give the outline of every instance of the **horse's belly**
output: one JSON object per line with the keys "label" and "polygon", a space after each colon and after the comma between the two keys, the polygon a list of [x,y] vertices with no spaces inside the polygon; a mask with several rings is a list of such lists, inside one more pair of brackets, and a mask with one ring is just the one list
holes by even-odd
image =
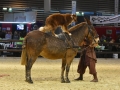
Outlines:
{"label": "horse's belly", "polygon": [[52,59],[60,59],[64,57],[65,53],[64,52],[62,53],[55,53],[45,52],[43,51],[39,54],[45,58]]}

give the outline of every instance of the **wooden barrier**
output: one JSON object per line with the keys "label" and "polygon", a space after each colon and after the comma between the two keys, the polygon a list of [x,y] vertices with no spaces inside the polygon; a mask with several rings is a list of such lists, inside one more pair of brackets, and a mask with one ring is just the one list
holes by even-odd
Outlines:
{"label": "wooden barrier", "polygon": [[1,39],[0,42],[2,45],[0,45],[4,47],[5,48],[1,48],[0,51],[1,52],[5,52],[3,51],[10,52],[21,52],[22,50],[22,48],[14,47],[5,47],[3,46],[7,44],[10,43],[8,44],[15,42],[23,42],[23,40],[16,40],[12,39],[6,40]]}
{"label": "wooden barrier", "polygon": [[23,50],[21,49],[0,49],[0,52],[6,51],[11,52],[21,52]]}

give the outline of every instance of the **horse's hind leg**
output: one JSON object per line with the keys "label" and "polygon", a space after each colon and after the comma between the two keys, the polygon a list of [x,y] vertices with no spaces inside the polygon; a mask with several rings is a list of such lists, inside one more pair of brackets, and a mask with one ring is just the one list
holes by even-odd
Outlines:
{"label": "horse's hind leg", "polygon": [[64,76],[64,74],[66,62],[65,58],[63,58],[62,61],[61,74],[61,83],[65,83]]}
{"label": "horse's hind leg", "polygon": [[31,76],[31,70],[32,66],[36,59],[30,58],[28,59],[27,60],[27,65],[26,63],[25,68],[26,72],[25,70],[26,74],[26,82],[31,83],[33,83]]}
{"label": "horse's hind leg", "polygon": [[31,73],[32,63],[32,59],[28,60],[27,61],[27,65],[25,65],[25,68],[26,72],[25,70],[26,74],[26,81],[30,83],[34,83],[33,82],[31,78]]}

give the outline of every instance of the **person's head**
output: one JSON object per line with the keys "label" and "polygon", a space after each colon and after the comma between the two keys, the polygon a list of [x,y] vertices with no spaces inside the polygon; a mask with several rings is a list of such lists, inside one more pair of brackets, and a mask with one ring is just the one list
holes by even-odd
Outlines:
{"label": "person's head", "polygon": [[114,43],[116,41],[114,39],[110,39],[112,40],[108,43]]}
{"label": "person's head", "polygon": [[12,33],[8,31],[8,34],[10,34]]}

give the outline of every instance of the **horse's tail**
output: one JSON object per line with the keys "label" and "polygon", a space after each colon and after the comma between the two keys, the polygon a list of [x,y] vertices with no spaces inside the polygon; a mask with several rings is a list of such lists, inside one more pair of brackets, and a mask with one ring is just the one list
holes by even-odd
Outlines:
{"label": "horse's tail", "polygon": [[25,46],[24,48],[22,48],[21,61],[21,65],[26,65],[27,59],[27,54],[26,50],[26,38],[24,38],[23,42],[23,46],[24,44]]}

